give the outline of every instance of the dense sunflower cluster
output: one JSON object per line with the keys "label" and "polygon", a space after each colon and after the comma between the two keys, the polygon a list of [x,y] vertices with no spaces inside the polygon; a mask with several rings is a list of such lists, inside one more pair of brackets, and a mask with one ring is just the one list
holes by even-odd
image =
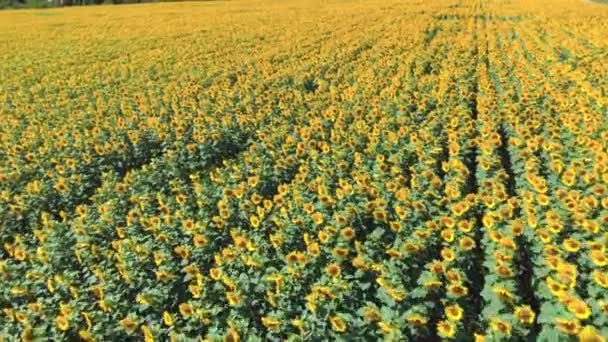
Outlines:
{"label": "dense sunflower cluster", "polygon": [[605,341],[608,336],[608,68],[608,8],[575,0],[559,0],[548,4],[534,0],[442,0],[430,2],[250,0],[0,12],[0,294],[0,341],[69,340],[100,341],[378,340],[435,340],[488,341],[557,340]]}

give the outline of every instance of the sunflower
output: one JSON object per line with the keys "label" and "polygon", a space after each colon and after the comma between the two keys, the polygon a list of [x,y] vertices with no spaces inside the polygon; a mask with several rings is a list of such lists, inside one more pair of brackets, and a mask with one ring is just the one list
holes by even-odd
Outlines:
{"label": "sunflower", "polygon": [[511,250],[516,250],[517,248],[517,246],[514,240],[510,238],[504,237],[503,237],[499,240],[499,244],[504,247]]}
{"label": "sunflower", "polygon": [[535,314],[533,310],[529,306],[525,305],[527,306],[522,306],[516,307],[514,313],[518,320],[523,324],[527,324],[529,325],[534,323],[535,319]]}
{"label": "sunflower", "polygon": [[438,335],[443,338],[445,338],[450,339],[454,337],[456,333],[456,329],[454,325],[451,322],[443,320],[438,322],[436,327]]}
{"label": "sunflower", "polygon": [[443,240],[447,242],[451,242],[454,241],[455,235],[454,230],[449,228],[442,230],[440,235]]}
{"label": "sunflower", "polygon": [[66,193],[69,189],[67,182],[67,181],[64,177],[60,177],[56,183],[54,187],[59,193]]}
{"label": "sunflower", "polygon": [[174,326],[173,325],[174,321],[172,316],[169,312],[165,311],[164,311],[162,315],[163,323],[168,327]]}
{"label": "sunflower", "polygon": [[240,340],[240,336],[236,330],[232,328],[229,328],[226,333],[226,334],[223,339],[224,342],[239,342]]}
{"label": "sunflower", "polygon": [[214,280],[219,280],[221,277],[223,273],[221,269],[217,268],[211,268],[209,271],[209,273],[210,277]]}
{"label": "sunflower", "polygon": [[506,265],[499,265],[499,266],[495,268],[495,270],[496,274],[503,278],[510,278],[514,276],[513,271]]}
{"label": "sunflower", "polygon": [[492,319],[490,323],[490,325],[491,329],[495,331],[507,336],[511,336],[512,327],[511,324],[505,321],[497,319]]}
{"label": "sunflower", "polygon": [[556,318],[555,321],[557,329],[564,333],[568,334],[569,335],[576,335],[581,330],[579,322],[577,319],[566,319]]}
{"label": "sunflower", "polygon": [[205,236],[204,236],[200,234],[195,234],[193,237],[193,243],[196,249],[197,248],[201,248],[207,245],[208,241]]}
{"label": "sunflower", "polygon": [[407,209],[401,206],[398,205],[394,207],[394,209],[396,214],[399,219],[404,220],[407,218],[408,214],[408,213]]}
{"label": "sunflower", "polygon": [[316,212],[311,215],[311,217],[312,221],[317,225],[321,225],[324,221],[324,219],[323,214],[319,212]]}
{"label": "sunflower", "polygon": [[448,248],[443,248],[440,253],[445,262],[449,262],[453,261],[456,257],[456,255],[452,249]]}
{"label": "sunflower", "polygon": [[[94,342],[96,341],[94,337],[92,335],[89,330],[79,330],[79,337],[82,341],[89,342]],[[144,341],[147,342],[149,341]]]}
{"label": "sunflower", "polygon": [[191,232],[194,230],[195,226],[195,222],[191,219],[186,219],[182,221],[182,226],[187,232]]}
{"label": "sunflower", "polygon": [[270,317],[262,317],[261,322],[262,320],[262,324],[268,329],[271,330],[275,330],[279,329],[280,325],[280,321],[274,318]]}
{"label": "sunflower", "polygon": [[184,246],[176,246],[173,251],[183,259],[188,259],[190,255],[190,252],[188,248]]}
{"label": "sunflower", "polygon": [[516,220],[511,224],[510,229],[512,233],[513,236],[517,236],[521,235],[524,231],[525,225],[524,227],[524,223],[520,220]]}
{"label": "sunflower", "polygon": [[453,297],[459,297],[466,296],[468,293],[468,288],[461,284],[456,284],[450,284],[448,287],[448,295],[452,296]]}
{"label": "sunflower", "polygon": [[461,249],[465,251],[469,251],[476,247],[476,245],[475,241],[471,238],[467,236],[464,237],[459,240],[459,245]]}
{"label": "sunflower", "polygon": [[19,247],[15,247],[13,252],[13,256],[16,260],[20,261],[24,261],[26,258],[27,257],[27,253],[23,248]]}
{"label": "sunflower", "polygon": [[332,330],[336,331],[341,333],[346,331],[347,329],[347,325],[342,318],[336,315],[333,316],[329,318]]}
{"label": "sunflower", "polygon": [[462,281],[462,277],[461,273],[457,270],[449,270],[445,272],[445,278],[451,283],[459,283]]}
{"label": "sunflower", "polygon": [[575,253],[578,252],[581,247],[581,243],[578,241],[574,239],[570,238],[563,240],[563,245],[565,250],[571,253]]}
{"label": "sunflower", "polygon": [[608,288],[608,274],[604,272],[601,272],[596,270],[592,273],[594,281],[600,286],[604,288]]}
{"label": "sunflower", "polygon": [[[468,203],[464,202],[460,202],[454,205],[453,205],[451,209],[453,214],[458,217],[462,216],[465,213],[470,209]],[[460,193],[458,192],[454,192],[450,197],[454,198],[458,198],[460,197]]]}
{"label": "sunflower", "polygon": [[583,300],[577,299],[572,299],[567,305],[568,310],[575,315],[578,319],[583,320],[584,320],[590,317],[592,313],[590,308],[589,307]]}
{"label": "sunflower", "polygon": [[346,227],[342,229],[340,233],[342,237],[346,240],[350,240],[354,238],[355,236],[355,230],[351,227]]}
{"label": "sunflower", "polygon": [[382,318],[380,313],[378,309],[372,306],[366,306],[363,310],[363,316],[366,321],[371,322],[375,322],[380,321],[381,317]]}
{"label": "sunflower", "polygon": [[347,257],[349,252],[347,248],[341,247],[336,247],[332,249],[332,252],[335,256],[343,258]]}
{"label": "sunflower", "polygon": [[67,316],[63,315],[60,315],[56,318],[55,323],[59,329],[59,330],[63,331],[67,331],[70,328],[69,319]]}
{"label": "sunflower", "polygon": [[444,311],[445,315],[449,321],[457,322],[461,320],[463,316],[464,311],[458,304],[455,304],[445,307]]}
{"label": "sunflower", "polygon": [[606,340],[595,327],[588,325],[587,324],[578,334],[579,342],[605,342]]}
{"label": "sunflower", "polygon": [[260,220],[258,216],[254,215],[253,215],[251,216],[250,217],[250,223],[253,228],[258,228],[260,225]]}
{"label": "sunflower", "polygon": [[436,279],[430,279],[424,281],[423,286],[428,289],[437,289],[441,287],[442,286],[442,282]]}
{"label": "sunflower", "polygon": [[478,333],[474,333],[474,342],[485,342],[485,336],[482,334]]}
{"label": "sunflower", "polygon": [[326,268],[326,273],[332,277],[336,277],[340,276],[341,272],[341,268],[339,264],[335,263],[330,263]]}
{"label": "sunflower", "polygon": [[411,325],[416,327],[420,327],[426,325],[428,321],[429,320],[425,317],[419,314],[415,313],[416,314],[411,314],[406,317],[406,321]]}
{"label": "sunflower", "polygon": [[226,297],[230,306],[235,306],[239,304],[240,302],[240,296],[233,291],[227,291],[226,293]]}
{"label": "sunflower", "polygon": [[144,337],[144,342],[153,342],[155,341],[154,336],[151,329],[146,325],[141,325],[140,330],[141,330]]}
{"label": "sunflower", "polygon": [[378,322],[377,324],[381,331],[385,334],[390,334],[396,331],[396,328],[389,323],[385,322]]}
{"label": "sunflower", "polygon": [[420,251],[420,247],[415,243],[411,242],[408,242],[404,244],[404,248],[406,252],[410,254],[414,254]]}
{"label": "sunflower", "polygon": [[395,301],[398,302],[402,301],[406,296],[407,294],[405,291],[392,288],[387,288],[386,291],[388,296]]}
{"label": "sunflower", "polygon": [[185,318],[187,318],[193,315],[194,311],[192,307],[189,303],[181,303],[179,306],[179,310],[181,315]]}
{"label": "sunflower", "polygon": [[305,324],[304,320],[298,318],[291,320],[291,324],[296,327],[301,335],[304,334],[305,334],[306,330],[305,329]]}
{"label": "sunflower", "polygon": [[459,230],[465,233],[467,233],[471,232],[474,226],[472,222],[469,220],[461,220],[458,224],[458,226]]}
{"label": "sunflower", "polygon": [[119,323],[120,327],[124,330],[131,334],[136,330],[138,326],[136,322],[136,321],[129,317],[127,317],[118,322]]}
{"label": "sunflower", "polygon": [[325,243],[329,242],[330,236],[328,233],[322,230],[318,232],[317,235],[319,239],[319,241],[323,244],[327,244]]}
{"label": "sunflower", "polygon": [[607,265],[608,265],[608,258],[603,251],[597,250],[592,250],[590,253],[591,259],[594,264],[599,267],[603,267]]}

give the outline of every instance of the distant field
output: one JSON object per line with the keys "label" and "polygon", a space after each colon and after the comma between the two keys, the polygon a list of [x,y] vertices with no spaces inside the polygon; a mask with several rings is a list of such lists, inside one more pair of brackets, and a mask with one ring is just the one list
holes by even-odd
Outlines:
{"label": "distant field", "polygon": [[235,0],[9,11],[0,14],[0,341],[259,341],[263,340],[426,341],[606,341],[608,328],[608,7],[572,0],[466,0],[408,1],[386,0]]}

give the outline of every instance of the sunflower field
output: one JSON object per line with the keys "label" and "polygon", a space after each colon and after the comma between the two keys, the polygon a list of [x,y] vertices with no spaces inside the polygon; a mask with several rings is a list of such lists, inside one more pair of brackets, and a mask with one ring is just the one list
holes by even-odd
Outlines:
{"label": "sunflower field", "polygon": [[0,341],[374,341],[606,341],[608,337],[608,6],[576,0],[366,0],[234,0],[9,11],[0,13]]}

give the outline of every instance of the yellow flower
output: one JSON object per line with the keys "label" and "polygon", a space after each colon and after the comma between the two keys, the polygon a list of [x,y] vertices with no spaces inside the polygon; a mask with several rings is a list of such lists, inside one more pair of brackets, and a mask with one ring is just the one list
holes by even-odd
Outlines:
{"label": "yellow flower", "polygon": [[174,323],[172,315],[169,312],[165,311],[164,311],[162,316],[164,324],[169,327],[173,326],[173,322]]}
{"label": "yellow flower", "polygon": [[456,257],[456,253],[455,255],[454,251],[449,248],[443,248],[440,253],[442,257],[446,262],[450,262],[454,260]]}
{"label": "yellow flower", "polygon": [[375,322],[380,320],[381,319],[381,315],[377,308],[376,308],[372,306],[366,306],[363,311],[363,315],[366,321],[371,322]]}
{"label": "yellow flower", "polygon": [[28,292],[26,288],[17,286],[10,288],[10,294],[15,297],[19,297],[24,296]]}
{"label": "yellow flower", "polygon": [[137,328],[137,324],[132,318],[128,317],[126,317],[119,322],[120,327],[129,333],[130,334],[134,332]]}
{"label": "yellow flower", "polygon": [[523,324],[533,324],[535,319],[535,314],[533,310],[528,306],[520,306],[515,309],[515,315],[519,321]]}
{"label": "yellow flower", "polygon": [[454,297],[459,297],[466,296],[468,293],[468,288],[460,284],[450,284],[448,288],[448,294]]}
{"label": "yellow flower", "polygon": [[451,321],[457,322],[461,320],[463,316],[463,310],[458,304],[455,304],[445,307],[444,312],[448,320]]}
{"label": "yellow flower", "polygon": [[226,297],[228,301],[229,305],[234,306],[238,305],[240,301],[240,299],[239,295],[232,291],[228,291],[230,292],[226,292]]}
{"label": "yellow flower", "polygon": [[459,240],[459,245],[461,249],[465,251],[469,251],[473,249],[476,245],[475,241],[471,238],[467,236],[464,237]]}
{"label": "yellow flower", "polygon": [[578,334],[579,342],[604,342],[606,341],[604,337],[599,333],[595,327],[588,325],[583,328]]}
{"label": "yellow flower", "polygon": [[392,288],[387,288],[386,291],[388,296],[392,298],[393,300],[398,302],[402,301],[405,297],[406,296],[406,292],[405,291]]}
{"label": "yellow flower", "polygon": [[201,234],[197,234],[193,236],[193,241],[194,245],[196,248],[200,248],[204,247],[207,243],[208,242],[206,238],[202,235]]}
{"label": "yellow flower", "polygon": [[94,342],[96,341],[94,337],[92,335],[89,330],[80,330],[79,332],[79,336],[82,341],[89,342]]}
{"label": "yellow flower", "polygon": [[556,318],[555,321],[557,329],[569,335],[576,335],[580,330],[580,325],[578,320],[574,319],[562,319]]}
{"label": "yellow flower", "polygon": [[388,323],[384,322],[377,322],[378,326],[380,329],[384,334],[388,334],[392,333],[397,329]]}
{"label": "yellow flower", "polygon": [[60,177],[54,187],[58,192],[63,193],[67,192],[69,189],[66,179],[64,177]]}
{"label": "yellow flower", "polygon": [[146,325],[142,325],[140,328],[144,337],[144,342],[153,342],[155,341],[154,336],[151,329]]}
{"label": "yellow flower", "polygon": [[218,280],[221,278],[222,274],[222,273],[221,269],[215,268],[211,268],[209,272],[210,273],[210,277],[214,280]]}
{"label": "yellow flower", "polygon": [[105,312],[110,312],[112,311],[112,307],[104,300],[99,300],[98,303],[99,307]]}
{"label": "yellow flower", "polygon": [[326,273],[332,277],[336,277],[340,276],[341,272],[341,268],[339,264],[335,263],[332,263],[326,267]]}
{"label": "yellow flower", "polygon": [[232,328],[229,328],[224,338],[224,342],[239,342],[240,340],[240,336],[236,330]]}
{"label": "yellow flower", "polygon": [[608,265],[608,258],[603,251],[599,250],[592,250],[590,253],[591,259],[593,263],[597,266],[602,267]]}
{"label": "yellow flower", "polygon": [[595,270],[594,272],[593,270],[593,278],[596,283],[602,287],[607,288],[608,288],[608,274],[606,273]]}
{"label": "yellow flower", "polygon": [[324,219],[323,214],[319,212],[316,212],[311,215],[311,217],[312,221],[317,225],[321,225],[324,221]]}
{"label": "yellow flower", "polygon": [[583,320],[584,320],[590,317],[592,312],[588,305],[582,300],[578,299],[572,299],[567,305],[568,310],[575,315],[578,319]]}
{"label": "yellow flower", "polygon": [[330,319],[331,329],[337,332],[345,332],[347,328],[347,326],[345,322],[338,316],[334,316],[330,317]]}
{"label": "yellow flower", "polygon": [[23,261],[25,260],[27,255],[26,251],[22,248],[20,247],[16,247],[14,250],[13,255],[15,259],[19,261]]}
{"label": "yellow flower", "polygon": [[341,230],[341,235],[344,239],[349,240],[353,239],[355,236],[355,231],[354,229],[350,227],[347,227]]}
{"label": "yellow flower", "polygon": [[509,278],[514,276],[513,272],[506,264],[504,265],[499,265],[495,270],[496,274],[503,278]]}
{"label": "yellow flower", "polygon": [[448,321],[444,320],[438,322],[436,327],[437,329],[437,334],[441,337],[450,339],[454,337],[456,332],[456,329],[452,323]]}
{"label": "yellow flower", "polygon": [[271,330],[275,330],[279,329],[280,325],[280,321],[274,318],[270,317],[262,317],[261,322],[262,320],[262,324],[268,329]]}
{"label": "yellow flower", "polygon": [[548,277],[546,280],[546,284],[550,291],[554,296],[559,297],[563,294],[566,288],[560,283],[553,279],[552,277]]}
{"label": "yellow flower", "polygon": [[186,219],[182,221],[182,227],[187,231],[192,233],[195,228],[196,224],[195,224],[194,220],[190,219]]}
{"label": "yellow flower", "polygon": [[251,176],[253,177],[248,177],[247,182],[248,180],[248,185],[251,187],[256,187],[259,182],[260,178],[257,176]]}
{"label": "yellow flower", "polygon": [[575,253],[576,252],[580,249],[581,245],[580,242],[574,239],[570,238],[563,240],[563,245],[565,250],[571,253]]}
{"label": "yellow flower", "polygon": [[429,320],[425,317],[419,314],[411,314],[406,317],[406,321],[411,325],[416,327],[420,327],[426,325],[428,321]]}
{"label": "yellow flower", "polygon": [[508,322],[497,319],[493,319],[490,324],[492,330],[499,332],[507,336],[511,336],[512,325],[508,323]]}
{"label": "yellow flower", "polygon": [[179,310],[181,315],[186,318],[190,317],[194,312],[193,308],[192,307],[189,303],[181,303],[179,306]]}
{"label": "yellow flower", "polygon": [[[21,337],[22,341],[25,342],[34,342],[33,329],[31,326],[26,326],[23,330]],[[4,342],[6,340],[2,339],[5,337],[0,336],[0,342]]]}
{"label": "yellow flower", "polygon": [[303,320],[301,319],[293,319],[291,323],[293,323],[291,324],[297,328],[300,334],[304,334],[305,332],[305,324]]}
{"label": "yellow flower", "polygon": [[441,231],[441,236],[443,240],[447,242],[451,242],[454,240],[455,236],[454,230],[449,228]]}
{"label": "yellow flower", "polygon": [[67,331],[70,327],[69,326],[69,318],[64,315],[60,315],[56,318],[55,322],[58,328],[63,331]]}
{"label": "yellow flower", "polygon": [[258,228],[260,225],[260,220],[257,215],[252,215],[250,218],[250,223],[253,228]]}

